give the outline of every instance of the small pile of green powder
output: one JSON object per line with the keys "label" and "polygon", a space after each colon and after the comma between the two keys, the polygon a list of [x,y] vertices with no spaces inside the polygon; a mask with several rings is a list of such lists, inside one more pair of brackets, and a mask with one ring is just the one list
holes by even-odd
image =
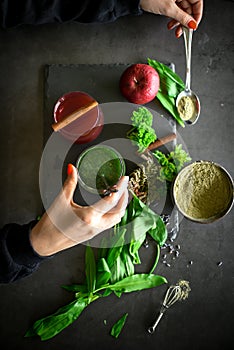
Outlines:
{"label": "small pile of green powder", "polygon": [[189,96],[185,96],[181,98],[178,103],[178,111],[180,115],[183,120],[187,120],[191,119],[196,111],[196,107],[193,99]]}
{"label": "small pile of green powder", "polygon": [[223,169],[213,163],[203,161],[191,164],[182,171],[176,180],[174,190],[175,199],[180,210],[188,217],[195,219],[207,219],[218,216],[225,212],[233,198],[233,192],[231,188],[231,182]]}

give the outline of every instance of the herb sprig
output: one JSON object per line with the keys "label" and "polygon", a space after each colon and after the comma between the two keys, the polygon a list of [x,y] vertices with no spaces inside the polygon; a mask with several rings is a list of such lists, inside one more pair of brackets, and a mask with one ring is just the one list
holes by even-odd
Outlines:
{"label": "herb sprig", "polygon": [[127,133],[127,137],[132,140],[133,144],[137,145],[138,146],[138,150],[139,152],[143,152],[149,145],[157,139],[157,137],[155,131],[152,127],[153,120],[153,116],[149,110],[145,107],[139,107],[137,110],[133,111],[131,118],[133,128],[132,126],[131,130]]}
{"label": "herb sprig", "polygon": [[160,173],[160,177],[162,181],[166,180],[170,182],[172,182],[185,163],[191,161],[191,157],[189,155],[186,151],[182,149],[182,145],[180,144],[176,145],[174,151],[172,151],[168,154],[167,155],[158,150],[152,152],[161,166]]}

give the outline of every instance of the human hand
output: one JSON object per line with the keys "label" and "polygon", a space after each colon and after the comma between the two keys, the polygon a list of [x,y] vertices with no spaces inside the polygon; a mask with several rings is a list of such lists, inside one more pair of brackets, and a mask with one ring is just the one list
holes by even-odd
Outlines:
{"label": "human hand", "polygon": [[120,179],[116,187],[119,192],[112,192],[109,196],[99,200],[98,202],[91,206],[80,206],[73,201],[73,197],[78,181],[77,169],[69,163],[68,168],[68,175],[63,188],[51,206],[32,230],[30,238],[34,249],[39,255],[48,256],[88,240],[105,230],[110,228],[119,222],[124,214],[128,201],[128,178],[126,175]]}
{"label": "human hand", "polygon": [[178,39],[182,34],[182,25],[192,29],[196,30],[202,18],[203,10],[203,0],[141,0],[140,3],[141,8],[145,11],[166,16],[171,18],[168,24],[168,29],[171,30],[175,28],[175,34]]}

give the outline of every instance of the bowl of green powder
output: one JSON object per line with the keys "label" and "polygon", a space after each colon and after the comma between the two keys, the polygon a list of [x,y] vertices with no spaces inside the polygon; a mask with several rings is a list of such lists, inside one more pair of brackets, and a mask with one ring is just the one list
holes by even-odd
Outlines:
{"label": "bowl of green powder", "polygon": [[177,176],[174,182],[172,190],[175,203],[178,209],[186,218],[199,223],[210,223],[226,215],[231,209],[233,205],[233,191],[234,189],[233,180],[228,172],[219,164],[209,161],[196,161],[183,168]]}

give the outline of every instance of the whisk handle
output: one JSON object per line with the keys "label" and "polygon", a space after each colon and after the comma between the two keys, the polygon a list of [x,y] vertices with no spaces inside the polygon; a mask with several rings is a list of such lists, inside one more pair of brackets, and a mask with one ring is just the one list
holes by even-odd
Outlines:
{"label": "whisk handle", "polygon": [[164,313],[165,312],[160,312],[159,316],[158,317],[154,323],[153,325],[148,328],[148,332],[151,334],[154,333],[155,330],[162,317]]}

